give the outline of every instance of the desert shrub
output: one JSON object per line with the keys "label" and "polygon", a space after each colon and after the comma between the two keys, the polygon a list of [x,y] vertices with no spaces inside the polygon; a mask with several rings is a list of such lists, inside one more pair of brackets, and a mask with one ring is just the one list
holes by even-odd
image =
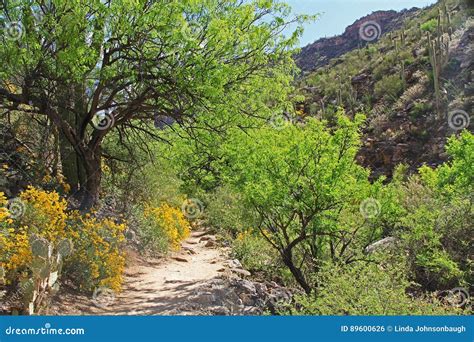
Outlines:
{"label": "desert shrub", "polygon": [[416,102],[411,110],[409,114],[411,118],[416,119],[418,119],[424,115],[425,115],[432,112],[432,106],[430,103],[424,102]]}
{"label": "desert shrub", "polygon": [[385,187],[384,192],[393,196],[392,205],[394,214],[390,215],[383,209],[382,216],[385,220],[386,233],[396,236],[400,241],[400,249],[405,251],[407,258],[407,264],[410,278],[418,283],[426,290],[447,290],[457,287],[469,287],[472,282],[472,262],[469,257],[472,253],[472,240],[466,237],[474,236],[472,203],[473,145],[473,134],[465,132],[458,137],[451,138],[447,146],[447,151],[451,158],[448,162],[434,169],[426,166],[421,168],[417,174],[408,177],[397,174],[389,185]]}
{"label": "desert shrub", "polygon": [[184,215],[180,208],[173,207],[166,203],[164,203],[157,207],[146,206],[142,215],[139,215],[139,234],[143,249],[156,253],[164,254],[169,250],[178,250],[180,247],[180,242],[189,236],[191,227],[189,222]]}
{"label": "desert shrub", "polygon": [[11,283],[15,283],[20,275],[21,271],[27,268],[32,258],[30,239],[34,237],[47,240],[54,245],[60,242],[64,239],[70,238],[69,231],[66,224],[67,215],[66,210],[66,203],[57,193],[44,191],[31,187],[21,193],[19,198],[11,200],[7,208],[7,201],[3,193],[0,193],[0,201],[3,205],[0,216],[2,230],[0,232],[0,236],[2,247],[0,254],[0,267],[3,267],[7,273],[7,278]]}
{"label": "desert shrub", "polygon": [[437,20],[438,19],[434,18],[427,21],[420,25],[421,30],[428,32],[434,32],[437,27]]}
{"label": "desert shrub", "polygon": [[[56,192],[29,187],[16,199],[11,200],[8,204],[4,195],[0,193],[0,259],[2,278],[8,287],[8,293],[20,302],[26,303],[27,307],[19,309],[30,314],[38,311],[43,305],[49,295],[57,290],[61,276],[71,279],[81,289],[91,290],[98,286],[107,286],[117,291],[121,288],[124,260],[120,247],[125,225],[81,215],[77,212],[68,212],[65,200]],[[46,282],[48,286],[39,286]],[[12,302],[12,306],[18,305]]]}
{"label": "desert shrub", "polygon": [[312,295],[296,296],[296,308],[283,313],[289,313],[297,315],[429,315],[438,315],[460,313],[459,309],[444,306],[434,298],[420,296],[416,298],[407,294],[407,290],[414,285],[408,281],[403,265],[392,262],[385,264],[359,262],[354,264],[343,266],[333,265],[326,265],[318,275],[316,281],[319,285]]}
{"label": "desert shrub", "polygon": [[206,204],[205,216],[210,227],[217,231],[225,237],[233,239],[238,234],[243,231],[248,227],[252,225],[253,221],[250,213],[245,206],[242,200],[242,196],[238,193],[234,191],[228,186],[222,186],[206,196]]}
{"label": "desert shrub", "polygon": [[375,84],[374,92],[375,90],[375,96],[380,98],[385,96],[385,98],[393,101],[402,93],[404,85],[402,79],[397,75],[392,75],[384,77]]}
{"label": "desert shrub", "polygon": [[232,256],[240,260],[245,269],[247,269],[253,272],[262,272],[269,275],[274,275],[278,273],[280,266],[278,253],[265,241],[262,235],[252,229],[248,229],[238,234],[232,245]]}
{"label": "desert shrub", "polygon": [[446,289],[457,285],[461,282],[463,274],[458,265],[450,256],[448,252],[444,250],[442,241],[445,234],[448,234],[449,227],[445,226],[441,220],[442,216],[446,213],[436,202],[426,197],[427,203],[413,208],[408,208],[406,215],[401,220],[401,228],[400,236],[403,242],[403,248],[408,251],[409,259],[415,280],[431,290],[441,288]]}
{"label": "desert shrub", "polygon": [[[104,193],[107,193],[116,210],[130,217],[135,207],[145,203],[149,203],[157,206],[164,202],[174,206],[180,206],[185,198],[180,190],[182,183],[176,175],[176,172],[169,161],[161,158],[157,158],[142,164],[137,162],[132,164],[128,163],[122,163],[115,161],[109,161],[104,166],[104,179],[103,183]],[[154,145],[149,147],[156,155],[162,155],[163,151]],[[141,156],[140,151],[135,151],[139,147],[135,147],[132,151]],[[142,156],[142,159],[150,159],[146,156]],[[121,151],[117,146],[115,150]]]}
{"label": "desert shrub", "polygon": [[400,223],[400,232],[412,261],[412,268],[417,281],[430,289],[445,289],[472,283],[472,263],[469,258],[472,243],[465,237],[474,235],[472,206],[474,149],[474,136],[468,132],[463,132],[460,136],[450,138],[446,150],[452,159],[434,170],[426,166],[421,168],[419,177],[413,177],[405,184],[404,193],[404,206],[407,210]]}
{"label": "desert shrub", "polygon": [[123,279],[123,273],[125,265],[125,258],[124,254],[121,250],[121,245],[124,240],[123,233],[126,227],[125,224],[119,224],[110,219],[99,219],[92,217],[88,214],[84,217],[76,213],[71,214],[70,224],[73,229],[71,233],[74,245],[74,252],[68,260],[65,266],[65,270],[69,276],[80,289],[90,291],[100,286],[107,287],[115,291],[120,291]]}

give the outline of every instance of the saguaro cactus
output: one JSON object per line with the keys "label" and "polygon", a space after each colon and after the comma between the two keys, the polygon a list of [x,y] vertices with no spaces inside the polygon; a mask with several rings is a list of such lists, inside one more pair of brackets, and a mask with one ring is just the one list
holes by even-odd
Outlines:
{"label": "saguaro cactus", "polygon": [[440,83],[441,61],[441,57],[438,48],[437,50],[437,45],[436,41],[432,40],[428,32],[427,37],[429,54],[430,62],[432,67],[433,77],[433,84],[435,93],[436,105],[438,115],[440,115],[441,109],[441,100]]}

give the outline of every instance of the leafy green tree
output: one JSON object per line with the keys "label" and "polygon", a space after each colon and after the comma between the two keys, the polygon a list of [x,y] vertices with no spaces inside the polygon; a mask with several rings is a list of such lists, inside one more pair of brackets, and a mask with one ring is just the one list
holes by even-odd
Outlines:
{"label": "leafy green tree", "polygon": [[[83,209],[88,209],[97,201],[101,180],[102,144],[110,131],[118,131],[121,143],[127,143],[127,132],[134,130],[147,136],[156,137],[153,125],[165,126],[175,121],[190,128],[201,125],[207,129],[217,129],[225,118],[255,114],[256,109],[264,111],[270,105],[269,96],[284,97],[294,66],[290,57],[301,28],[288,37],[282,34],[289,25],[306,18],[300,17],[291,18],[288,6],[272,0],[255,0],[244,2],[237,0],[170,0],[162,1],[140,0],[54,0],[50,1],[14,0],[2,4],[2,23],[5,29],[1,31],[0,57],[2,64],[0,71],[0,107],[3,113],[15,111],[31,116],[46,116],[59,131],[62,169],[73,190],[81,196]],[[201,116],[211,118],[211,122],[203,122]]]}
{"label": "leafy green tree", "polygon": [[474,228],[472,224],[473,215],[474,134],[464,130],[459,136],[454,136],[449,139],[446,149],[450,157],[449,161],[434,169],[424,166],[419,171],[419,177],[412,177],[403,189],[405,214],[400,218],[399,231],[411,261],[415,280],[431,290],[438,289],[444,290],[459,286],[471,286],[473,279],[473,264],[472,260]]}
{"label": "leafy green tree", "polygon": [[[309,272],[316,272],[322,259],[342,260],[348,263],[354,260],[349,247],[353,241],[358,230],[363,224],[363,218],[359,211],[359,204],[370,192],[371,187],[368,181],[368,171],[356,164],[355,158],[360,142],[359,128],[365,117],[357,115],[353,122],[342,113],[338,113],[335,127],[328,127],[327,123],[314,119],[310,119],[302,125],[288,124],[284,129],[275,129],[269,125],[251,132],[235,134],[225,147],[227,154],[226,163],[229,167],[226,173],[227,180],[241,192],[246,202],[259,218],[259,230],[268,242],[276,249],[296,280],[307,293],[312,292],[312,287],[305,274],[304,267]],[[355,222],[345,222],[342,217],[353,217],[357,213]]]}

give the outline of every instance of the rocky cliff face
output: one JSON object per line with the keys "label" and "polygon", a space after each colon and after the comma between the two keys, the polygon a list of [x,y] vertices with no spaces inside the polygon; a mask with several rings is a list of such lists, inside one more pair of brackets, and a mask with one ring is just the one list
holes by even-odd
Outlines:
{"label": "rocky cliff face", "polygon": [[[416,15],[419,10],[417,7],[399,12],[395,11],[378,11],[357,20],[352,25],[348,26],[343,34],[329,38],[322,38],[304,47],[296,57],[296,62],[299,68],[304,72],[309,72],[328,64],[331,59],[338,57],[350,51],[368,44],[372,37],[376,37],[400,28],[405,20],[409,17]],[[361,35],[361,27],[363,29],[365,24],[368,36],[364,39]],[[377,23],[377,25],[369,25],[372,23]]]}

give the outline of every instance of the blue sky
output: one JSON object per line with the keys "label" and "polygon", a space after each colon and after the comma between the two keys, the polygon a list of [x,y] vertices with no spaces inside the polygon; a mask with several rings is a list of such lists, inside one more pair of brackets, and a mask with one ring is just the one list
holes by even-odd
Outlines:
{"label": "blue sky", "polygon": [[346,27],[353,23],[357,19],[377,10],[401,10],[406,8],[427,6],[436,2],[435,0],[282,0],[291,6],[295,14],[312,14],[321,13],[320,17],[316,22],[306,25],[304,34],[299,45],[304,46],[322,37],[329,37],[342,33]]}

